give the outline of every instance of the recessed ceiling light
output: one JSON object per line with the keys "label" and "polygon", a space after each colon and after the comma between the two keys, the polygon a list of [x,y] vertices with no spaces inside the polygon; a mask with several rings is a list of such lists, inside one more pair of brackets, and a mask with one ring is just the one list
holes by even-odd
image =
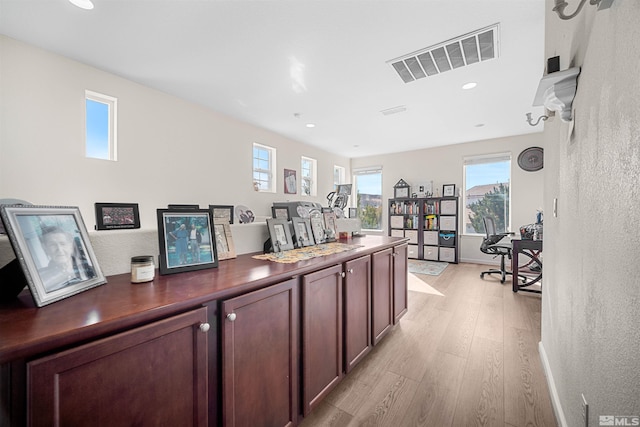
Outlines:
{"label": "recessed ceiling light", "polygon": [[71,3],[80,8],[87,10],[91,10],[95,7],[91,0],[69,0]]}
{"label": "recessed ceiling light", "polygon": [[483,123],[478,123],[480,124],[476,124],[475,127],[479,128],[485,126],[485,124]]}
{"label": "recessed ceiling light", "polygon": [[308,128],[314,128],[315,126],[315,124],[311,123],[307,123],[306,126]]}
{"label": "recessed ceiling light", "polygon": [[462,89],[466,90],[475,88],[477,85],[478,84],[474,82],[470,82],[465,84],[462,86]]}

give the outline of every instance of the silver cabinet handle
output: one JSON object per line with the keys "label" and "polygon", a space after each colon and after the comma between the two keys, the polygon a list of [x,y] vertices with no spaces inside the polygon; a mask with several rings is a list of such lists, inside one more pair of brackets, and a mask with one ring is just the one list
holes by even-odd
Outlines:
{"label": "silver cabinet handle", "polygon": [[208,332],[210,328],[210,324],[205,322],[206,323],[201,323],[199,326],[200,331],[204,333]]}
{"label": "silver cabinet handle", "polygon": [[354,270],[353,269],[349,269],[348,272],[348,273],[353,274],[354,272]]}
{"label": "silver cabinet handle", "polygon": [[228,315],[226,316],[228,320],[232,322],[235,321],[237,316],[236,313],[228,313],[230,314],[226,314]]}
{"label": "silver cabinet handle", "polygon": [[346,273],[345,272],[341,272],[340,274],[343,279],[346,275]]}

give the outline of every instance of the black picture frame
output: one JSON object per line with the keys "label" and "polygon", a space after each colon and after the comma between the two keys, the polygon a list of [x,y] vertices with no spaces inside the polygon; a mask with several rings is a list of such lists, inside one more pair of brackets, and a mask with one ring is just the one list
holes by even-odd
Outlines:
{"label": "black picture frame", "polygon": [[107,281],[100,268],[89,239],[87,230],[78,207],[61,206],[4,205],[0,207],[0,214],[10,241],[36,305],[41,307],[63,299],[106,283]]}
{"label": "black picture frame", "polygon": [[159,271],[161,275],[213,268],[218,267],[218,258],[213,228],[213,220],[211,211],[204,209],[157,209],[158,232],[160,253],[159,258]]}
{"label": "black picture frame", "polygon": [[277,218],[267,218],[266,220],[274,252],[279,252],[292,249],[294,248],[294,244],[288,220]]}
{"label": "black picture frame", "polygon": [[196,209],[200,209],[200,206],[196,204],[169,204],[168,207],[168,209],[190,209],[188,210]]}
{"label": "black picture frame", "polygon": [[455,196],[455,184],[446,184],[444,185],[443,186],[443,193],[442,191],[443,197],[451,197]]}
{"label": "black picture frame", "polygon": [[349,217],[350,219],[357,218],[358,216],[358,209],[356,208],[348,208]]}
{"label": "black picture frame", "polygon": [[214,224],[220,223],[224,223],[233,224],[234,220],[234,205],[209,205],[209,209],[211,212]]}
{"label": "black picture frame", "polygon": [[315,241],[312,230],[310,220],[306,218],[296,217],[292,218],[292,222],[294,233],[294,240],[297,248],[311,246],[315,245]]}
{"label": "black picture frame", "polygon": [[137,203],[95,203],[96,226],[96,230],[125,229],[136,229],[140,228],[139,207]]}
{"label": "black picture frame", "polygon": [[276,207],[272,206],[271,209],[272,214],[272,218],[290,220],[289,211],[287,207]]}

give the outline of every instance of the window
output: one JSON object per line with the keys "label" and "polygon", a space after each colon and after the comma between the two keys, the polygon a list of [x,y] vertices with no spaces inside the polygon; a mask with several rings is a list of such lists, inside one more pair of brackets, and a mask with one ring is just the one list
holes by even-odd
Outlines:
{"label": "window", "polygon": [[483,219],[484,215],[491,215],[495,220],[497,232],[507,232],[510,228],[510,183],[511,157],[509,153],[493,155],[464,158],[464,180],[465,184],[464,203],[465,208],[464,215],[464,234],[485,234]]}
{"label": "window", "polygon": [[317,177],[317,161],[314,159],[305,157],[301,157],[301,194],[308,196],[317,196],[317,183],[316,185]]}
{"label": "window", "polygon": [[276,153],[275,148],[270,147],[255,143],[253,145],[253,182],[255,190],[261,192],[270,192],[275,193],[276,185],[275,173]]}
{"label": "window", "polygon": [[382,230],[382,171],[381,166],[364,170],[358,170],[354,172],[354,181],[357,200],[356,205],[362,228],[369,230]]}
{"label": "window", "polygon": [[117,161],[117,156],[116,132],[117,126],[117,99],[109,96],[90,91],[85,91],[85,123],[86,127],[85,140],[86,157],[93,158]]}
{"label": "window", "polygon": [[346,169],[345,168],[340,166],[334,165],[334,189],[340,184],[344,184],[345,182]]}

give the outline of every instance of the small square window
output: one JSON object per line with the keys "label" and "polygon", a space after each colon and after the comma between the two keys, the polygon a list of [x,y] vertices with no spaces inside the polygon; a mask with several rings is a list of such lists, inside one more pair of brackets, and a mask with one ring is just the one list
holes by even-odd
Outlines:
{"label": "small square window", "polygon": [[255,143],[253,145],[253,183],[255,191],[264,192],[270,192],[275,193],[276,184],[275,179],[275,158],[276,152],[275,148],[270,147]]}

